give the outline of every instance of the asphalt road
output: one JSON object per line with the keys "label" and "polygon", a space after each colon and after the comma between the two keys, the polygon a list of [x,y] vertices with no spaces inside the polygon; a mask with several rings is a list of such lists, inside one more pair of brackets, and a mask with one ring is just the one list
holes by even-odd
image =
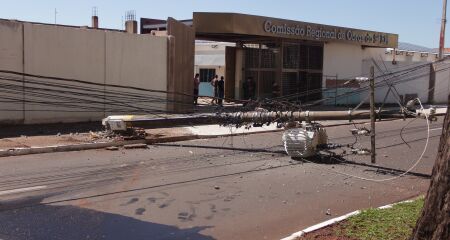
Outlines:
{"label": "asphalt road", "polygon": [[[377,163],[382,169],[370,164],[370,157],[349,155],[341,159],[316,158],[305,161],[292,160],[284,154],[281,142],[281,132],[154,145],[146,149],[122,150],[113,152],[104,150],[58,153],[1,158],[0,179],[0,240],[30,239],[48,240],[57,239],[79,240],[84,239],[261,239],[279,239],[316,223],[362,208],[375,207],[417,196],[426,192],[442,128],[442,117],[438,122],[431,125],[430,138],[428,148],[422,160],[410,174],[387,181],[382,180],[395,177],[415,163],[424,148],[426,137],[426,122],[422,120],[413,121],[404,131],[403,137],[410,145],[404,144],[399,135],[401,129],[408,121],[377,122]],[[330,142],[343,144],[354,143],[355,138],[348,133],[351,126],[327,127]],[[354,146],[367,147],[368,136],[358,139]]]}

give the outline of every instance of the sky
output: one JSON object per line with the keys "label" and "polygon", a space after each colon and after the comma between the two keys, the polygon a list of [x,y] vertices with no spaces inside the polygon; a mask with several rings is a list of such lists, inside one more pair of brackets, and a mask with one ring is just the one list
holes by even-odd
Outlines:
{"label": "sky", "polygon": [[[78,25],[90,25],[93,6],[97,7],[100,27],[107,28],[122,29],[122,19],[127,10],[135,10],[138,21],[140,17],[149,18],[165,19],[169,16],[179,20],[192,18],[192,12],[234,12],[289,19],[324,24],[399,34],[399,41],[435,48],[439,46],[439,36],[442,14],[442,0],[290,0],[157,0],[128,0],[124,1],[108,0],[13,0],[0,0],[0,18],[49,23],[55,23],[55,7],[57,24]],[[450,35],[446,34],[446,46],[450,46]]]}

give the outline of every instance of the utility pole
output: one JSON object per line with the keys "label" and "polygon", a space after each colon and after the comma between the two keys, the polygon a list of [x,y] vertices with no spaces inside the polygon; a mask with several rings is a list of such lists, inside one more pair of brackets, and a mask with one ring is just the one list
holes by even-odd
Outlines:
{"label": "utility pole", "polygon": [[369,78],[370,84],[370,110],[371,130],[371,135],[370,133],[371,139],[371,163],[376,163],[375,143],[375,120],[376,116],[375,109],[375,94],[374,96],[375,87],[374,67],[375,66],[371,66],[370,71],[370,80]]}
{"label": "utility pole", "polygon": [[443,9],[441,27],[440,37],[439,52],[439,59],[443,59],[444,54],[445,38],[446,19],[446,12],[447,4],[447,0],[443,0]]}
{"label": "utility pole", "polygon": [[54,23],[56,26],[57,22],[57,12],[58,14],[56,7],[54,10]]}

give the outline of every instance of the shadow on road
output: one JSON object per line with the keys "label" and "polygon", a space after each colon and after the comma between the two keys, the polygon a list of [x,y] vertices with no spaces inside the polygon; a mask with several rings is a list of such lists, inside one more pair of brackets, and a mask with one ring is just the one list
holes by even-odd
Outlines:
{"label": "shadow on road", "polygon": [[[300,162],[308,162],[318,164],[336,165],[339,164],[352,165],[364,167],[368,168],[363,171],[372,172],[382,175],[398,176],[404,174],[405,170],[386,167],[381,166],[362,162],[357,162],[348,160],[341,156],[318,155],[316,156],[304,159],[302,158],[291,158]],[[409,171],[406,175],[414,176],[428,179],[432,178],[430,174],[421,173],[412,171]]]}
{"label": "shadow on road", "polygon": [[194,227],[187,229],[182,229],[172,226],[143,221],[130,217],[71,206],[38,205],[40,206],[30,207],[0,212],[0,239],[7,240],[80,240],[88,239],[91,240],[103,239],[112,240],[150,240],[188,239],[209,240],[215,239],[201,234],[199,232],[211,226]]}

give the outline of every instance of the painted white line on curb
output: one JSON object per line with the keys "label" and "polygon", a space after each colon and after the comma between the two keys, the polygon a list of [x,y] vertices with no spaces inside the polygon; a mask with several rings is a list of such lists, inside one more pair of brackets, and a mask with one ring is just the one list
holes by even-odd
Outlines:
{"label": "painted white line on curb", "polygon": [[314,225],[298,232],[294,233],[288,237],[281,239],[282,240],[294,240],[300,237],[304,234],[314,231],[319,229],[333,224],[346,219],[352,216],[359,214],[361,212],[358,210],[353,212],[352,212],[342,216],[328,220],[324,222]]}
{"label": "painted white line on curb", "polygon": [[[358,210],[353,212],[352,212],[342,216],[328,220],[318,224],[312,226],[305,229],[292,234],[290,236],[280,239],[283,240],[295,240],[306,234],[331,225],[344,220],[350,217],[358,214],[362,211]],[[399,202],[379,207],[377,208],[379,209],[383,209],[392,208],[394,205],[402,203],[408,203],[414,201],[412,200],[408,200],[400,202]]]}
{"label": "painted white line on curb", "polygon": [[0,191],[0,196],[12,194],[21,193],[31,191],[41,190],[47,188],[47,186],[34,186],[36,187],[31,187],[15,189],[3,191]]}

